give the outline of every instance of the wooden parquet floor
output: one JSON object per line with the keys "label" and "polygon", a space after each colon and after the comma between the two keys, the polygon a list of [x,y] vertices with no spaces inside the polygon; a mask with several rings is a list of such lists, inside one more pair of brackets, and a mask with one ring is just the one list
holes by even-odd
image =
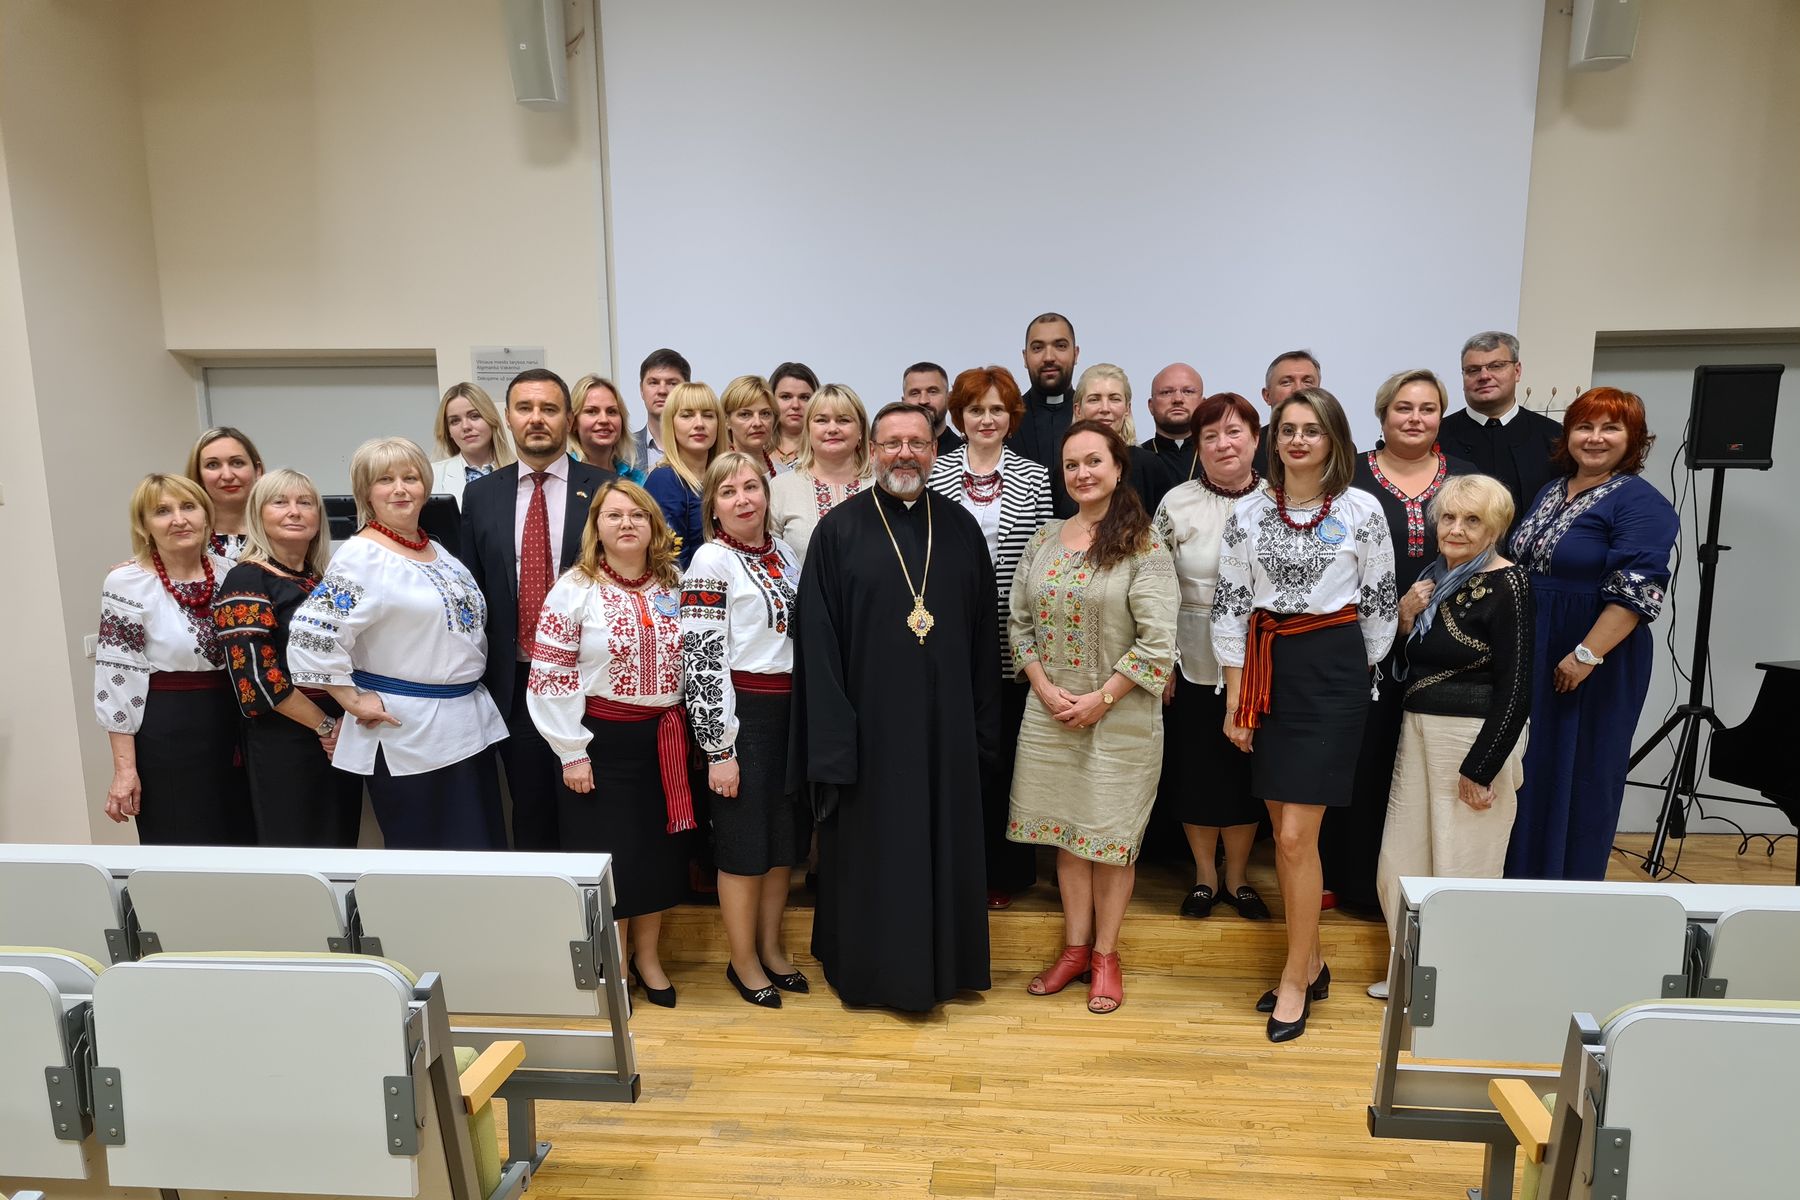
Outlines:
{"label": "wooden parquet floor", "polygon": [[[1008,911],[991,916],[995,986],[920,1017],[844,1007],[804,951],[811,916],[799,891],[790,918],[790,943],[816,989],[772,1013],[744,1004],[725,981],[723,939],[716,910],[686,906],[665,918],[664,953],[681,998],[674,1011],[639,1003],[633,1019],[644,1093],[636,1105],[547,1105],[540,1110],[540,1135],[556,1146],[531,1188],[539,1195],[613,1197],[1026,1197],[1359,1198],[1459,1197],[1479,1178],[1479,1149],[1371,1139],[1364,1125],[1381,1010],[1362,990],[1386,966],[1384,927],[1327,912],[1322,929],[1335,984],[1298,1042],[1271,1046],[1251,1005],[1277,974],[1283,946],[1280,924],[1246,922],[1224,907],[1202,922],[1174,915],[1186,882],[1174,868],[1143,869],[1122,942],[1127,1003],[1111,1016],[1090,1016],[1080,984],[1053,998],[1031,997],[1024,984],[1056,951],[1060,940],[1055,891],[1042,884]],[[1695,881],[1793,884],[1795,842],[1787,838],[1774,857],[1735,854],[1737,837],[1694,836],[1685,845],[1680,870]],[[1252,880],[1280,913],[1266,843],[1253,863]],[[1643,873],[1615,854],[1612,878],[1643,879]],[[1620,839],[1641,852],[1648,838]]]}

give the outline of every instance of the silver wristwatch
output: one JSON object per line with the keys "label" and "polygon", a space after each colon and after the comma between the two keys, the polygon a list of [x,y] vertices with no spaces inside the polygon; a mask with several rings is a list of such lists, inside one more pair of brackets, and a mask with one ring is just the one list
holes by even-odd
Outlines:
{"label": "silver wristwatch", "polygon": [[1603,657],[1595,654],[1583,644],[1579,644],[1574,648],[1573,655],[1578,662],[1591,667],[1600,665],[1605,661]]}
{"label": "silver wristwatch", "polygon": [[318,737],[325,738],[331,735],[338,723],[337,719],[327,715],[314,730]]}

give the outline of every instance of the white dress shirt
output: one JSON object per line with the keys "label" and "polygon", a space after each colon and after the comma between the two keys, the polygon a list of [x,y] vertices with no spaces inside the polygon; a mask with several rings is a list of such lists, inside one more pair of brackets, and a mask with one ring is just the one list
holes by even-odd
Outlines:
{"label": "white dress shirt", "polygon": [[[551,464],[544,469],[547,475],[543,487],[547,511],[552,581],[555,577],[559,549],[563,542],[570,457],[565,453],[559,453]],[[523,555],[523,540],[529,505],[535,488],[531,468],[522,460],[518,463],[519,473],[514,526],[515,578],[516,584]]]}

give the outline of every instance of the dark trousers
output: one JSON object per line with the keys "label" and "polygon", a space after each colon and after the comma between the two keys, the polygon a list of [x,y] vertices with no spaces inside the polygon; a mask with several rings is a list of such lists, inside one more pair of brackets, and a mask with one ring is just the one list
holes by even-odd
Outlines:
{"label": "dark trousers", "polygon": [[529,666],[521,662],[516,670],[511,704],[505,713],[510,736],[498,746],[512,803],[512,846],[519,851],[557,851],[562,849],[558,823],[558,794],[562,772],[559,758],[542,737],[530,717],[526,701]]}
{"label": "dark trousers", "polygon": [[999,754],[983,790],[983,820],[987,883],[990,890],[1011,893],[1024,892],[1036,883],[1036,846],[1011,841],[1006,837],[1018,739],[1023,715],[1030,696],[1029,684],[1021,680],[1004,680],[1001,689],[1002,734]]}
{"label": "dark trousers", "polygon": [[499,787],[492,750],[486,746],[470,757],[433,771],[404,776],[390,775],[383,753],[378,749],[374,772],[367,780],[372,806],[387,849],[466,850],[505,849],[506,843]]}

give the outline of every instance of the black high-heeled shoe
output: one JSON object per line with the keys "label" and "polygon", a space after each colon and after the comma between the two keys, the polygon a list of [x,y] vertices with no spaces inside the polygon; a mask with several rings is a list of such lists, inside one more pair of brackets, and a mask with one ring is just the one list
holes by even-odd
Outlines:
{"label": "black high-heeled shoe", "polygon": [[743,982],[732,965],[728,964],[726,971],[727,978],[746,1002],[765,1008],[781,1008],[783,999],[774,984],[753,990]]}
{"label": "black high-heeled shoe", "polygon": [[807,994],[811,991],[809,981],[805,975],[797,970],[787,973],[778,973],[769,968],[766,962],[761,962],[763,969],[776,987],[784,991],[801,994]]}
{"label": "black high-heeled shoe", "polygon": [[651,1003],[664,1008],[675,1008],[677,1003],[676,990],[671,981],[670,986],[659,989],[651,988],[642,978],[633,960],[629,966],[628,978],[631,985],[641,987],[646,997]]}
{"label": "black high-heeled shoe", "polygon": [[[1330,986],[1330,974],[1328,964],[1322,964],[1320,972],[1307,988],[1307,1000],[1312,1001],[1322,1001],[1328,998]],[[1272,988],[1261,996],[1256,1005],[1256,1011],[1264,1013],[1273,1013],[1276,1001],[1276,991]]]}
{"label": "black high-heeled shoe", "polygon": [[1304,1033],[1312,1001],[1312,995],[1310,987],[1304,999],[1302,1013],[1297,1020],[1289,1022],[1277,1019],[1271,1012],[1267,1024],[1267,1038],[1272,1043],[1280,1043],[1296,1039]]}

